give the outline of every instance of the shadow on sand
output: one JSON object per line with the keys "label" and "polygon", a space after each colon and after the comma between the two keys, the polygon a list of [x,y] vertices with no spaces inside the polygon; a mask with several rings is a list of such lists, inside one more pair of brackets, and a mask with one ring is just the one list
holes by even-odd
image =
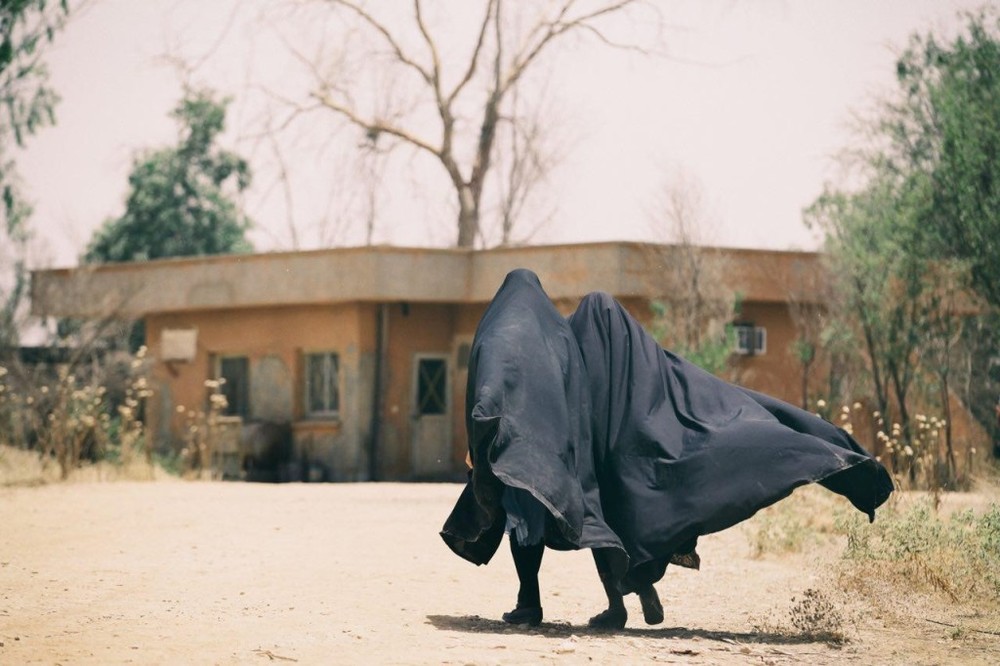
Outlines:
{"label": "shadow on sand", "polygon": [[510,625],[500,620],[471,616],[428,615],[426,620],[437,629],[474,633],[501,634],[519,633],[524,634],[536,634],[547,638],[564,639],[574,636],[602,636],[615,635],[665,639],[698,639],[723,642],[732,645],[755,644],[780,645],[791,645],[824,642],[822,638],[809,634],[789,633],[717,631],[683,627],[641,628],[626,628],[619,630],[604,630],[561,622],[544,622],[536,628],[525,625]]}

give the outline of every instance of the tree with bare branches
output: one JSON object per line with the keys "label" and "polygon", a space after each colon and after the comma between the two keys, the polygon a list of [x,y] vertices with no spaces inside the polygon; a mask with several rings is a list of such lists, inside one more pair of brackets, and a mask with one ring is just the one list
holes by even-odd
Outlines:
{"label": "tree with bare branches", "polygon": [[[496,169],[496,202],[497,232],[493,235],[502,248],[526,243],[543,226],[553,217],[553,209],[543,207],[528,228],[524,228],[529,215],[529,209],[536,205],[541,193],[539,185],[547,179],[563,157],[551,120],[551,111],[538,107],[533,114],[521,114],[516,111],[521,108],[521,95],[515,89],[511,101],[518,123],[508,123],[502,136],[503,147],[497,150]],[[487,232],[483,229],[483,235],[488,245]]]}
{"label": "tree with bare branches", "polygon": [[[384,136],[432,157],[442,167],[455,194],[457,206],[457,246],[471,247],[482,238],[483,194],[494,166],[501,124],[517,124],[525,115],[523,108],[513,103],[515,89],[558,43],[571,35],[589,36],[604,44],[627,48],[639,47],[617,43],[604,29],[607,19],[644,4],[639,0],[563,0],[541,6],[531,3],[505,3],[501,0],[484,0],[474,37],[464,57],[455,52],[463,50],[457,44],[469,36],[434,30],[424,1],[414,0],[409,17],[389,14],[374,4],[353,0],[324,0],[341,22],[345,35],[361,37],[368,50],[364,58],[350,62],[363,70],[381,69],[396,84],[378,99],[371,100],[371,87],[360,83],[362,73],[342,60],[334,63],[298,52],[296,57],[310,68],[313,79],[312,99],[315,107],[325,109],[364,132],[366,139],[374,145]],[[507,191],[500,195],[516,205],[521,195]],[[532,129],[526,125],[518,137],[523,140]]]}
{"label": "tree with bare branches", "polygon": [[724,278],[728,268],[724,259],[717,249],[707,246],[713,224],[701,187],[697,182],[681,171],[668,178],[651,220],[654,234],[660,239],[672,245],[672,258],[666,275],[654,273],[666,288],[664,295],[653,302],[655,332],[661,343],[709,371],[718,374],[728,367],[736,336],[731,321],[738,314],[740,297],[728,287]]}

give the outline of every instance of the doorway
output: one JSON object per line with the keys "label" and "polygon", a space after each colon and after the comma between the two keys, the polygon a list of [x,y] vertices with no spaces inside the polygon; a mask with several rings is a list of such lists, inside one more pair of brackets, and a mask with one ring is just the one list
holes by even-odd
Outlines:
{"label": "doorway", "polygon": [[412,472],[415,477],[442,477],[452,472],[451,420],[451,386],[448,355],[424,353],[414,355],[412,390],[412,455],[411,460]]}

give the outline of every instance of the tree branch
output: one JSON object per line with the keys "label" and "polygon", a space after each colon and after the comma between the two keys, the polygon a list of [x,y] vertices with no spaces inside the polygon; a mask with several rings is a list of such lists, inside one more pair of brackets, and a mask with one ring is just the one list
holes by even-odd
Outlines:
{"label": "tree branch", "polygon": [[414,9],[417,26],[427,45],[431,54],[433,68],[431,78],[428,82],[432,85],[437,100],[440,106],[442,104],[441,77],[441,68],[439,55],[435,44],[429,33],[423,20],[420,0],[414,0]]}
{"label": "tree branch", "polygon": [[[596,32],[588,23],[594,19],[614,13],[636,3],[639,0],[620,0],[576,17],[570,20],[565,19],[576,0],[569,0],[560,10],[556,18],[548,22],[543,22],[531,31],[531,36],[543,32],[543,36],[532,46],[527,46],[513,59],[510,70],[500,89],[501,96],[513,85],[517,82],[527,68],[554,39],[577,28],[587,27]],[[612,43],[597,32],[606,43]]]}
{"label": "tree branch", "polygon": [[311,95],[323,106],[340,115],[353,124],[369,133],[386,133],[442,159],[441,149],[436,148],[420,138],[397,126],[377,120],[366,120],[362,118],[351,108],[337,102],[323,92],[316,92]]}
{"label": "tree branch", "polygon": [[[404,53],[398,42],[387,28],[367,11],[350,0],[330,0],[335,4],[340,5],[348,9],[358,16],[361,20],[380,34],[393,51],[397,59],[414,70],[430,85],[434,86],[434,75]],[[419,1],[417,1],[418,13],[419,19]]]}
{"label": "tree branch", "polygon": [[[450,106],[464,88],[471,80],[475,74],[479,57],[482,51],[484,45],[487,28],[490,22],[491,15],[496,11],[499,16],[499,8],[494,9],[498,0],[489,0],[484,17],[480,26],[478,36],[468,68],[463,77],[448,96],[447,103]],[[498,53],[501,47],[498,42],[497,47]]]}

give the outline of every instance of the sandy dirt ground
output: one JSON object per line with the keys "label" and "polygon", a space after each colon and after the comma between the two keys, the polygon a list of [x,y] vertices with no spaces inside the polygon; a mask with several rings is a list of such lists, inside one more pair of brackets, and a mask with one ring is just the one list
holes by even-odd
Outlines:
{"label": "sandy dirt ground", "polygon": [[541,574],[545,622],[536,629],[503,625],[497,618],[513,605],[517,581],[505,543],[490,565],[478,568],[451,554],[437,534],[461,488],[453,484],[268,485],[213,482],[162,482],[70,483],[0,488],[0,664],[266,664],[508,664],[525,663],[840,664],[1000,664],[1000,638],[984,633],[951,640],[948,626],[962,610],[942,608],[936,618],[899,623],[866,611],[850,641],[840,646],[811,641],[792,631],[754,630],[762,616],[788,606],[791,597],[821,583],[834,549],[753,559],[744,526],[702,539],[702,571],[673,570],[657,585],[667,613],[664,624],[647,628],[635,597],[628,597],[630,616],[627,629],[612,634],[588,630],[586,618],[602,608],[603,596],[588,552],[546,552]]}

